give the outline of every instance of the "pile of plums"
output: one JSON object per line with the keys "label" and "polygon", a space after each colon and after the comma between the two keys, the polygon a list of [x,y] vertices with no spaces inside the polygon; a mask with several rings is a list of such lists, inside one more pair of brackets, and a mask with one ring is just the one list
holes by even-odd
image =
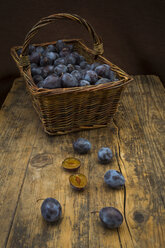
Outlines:
{"label": "pile of plums", "polygon": [[[83,86],[96,85],[116,81],[118,80],[115,74],[111,69],[109,65],[96,62],[92,64],[87,63],[84,57],[74,50],[74,46],[71,44],[65,44],[62,40],[58,40],[55,45],[41,46],[36,47],[32,45],[29,45],[28,50],[29,59],[31,64],[31,74],[36,85],[40,88],[45,88],[49,89],[62,88],[74,87]],[[21,48],[17,52],[19,56],[21,53]]]}

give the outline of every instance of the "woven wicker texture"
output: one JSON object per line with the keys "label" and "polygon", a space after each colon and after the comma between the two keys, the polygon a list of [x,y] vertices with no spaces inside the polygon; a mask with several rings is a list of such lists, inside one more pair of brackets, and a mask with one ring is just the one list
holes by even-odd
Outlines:
{"label": "woven wicker texture", "polygon": [[[11,54],[25,80],[27,88],[32,98],[33,104],[43,124],[45,132],[52,135],[58,135],[80,130],[103,127],[107,126],[114,114],[117,108],[121,93],[128,82],[132,81],[132,78],[118,67],[100,55],[103,53],[103,45],[100,37],[96,33],[90,24],[82,18],[77,15],[73,15],[64,13],[59,14],[56,14],[43,18],[36,24],[33,27],[26,36],[23,46],[15,47],[11,48]],[[79,39],[68,40],[64,40],[64,42],[74,45],[74,49],[85,57],[88,63],[98,62],[105,63],[111,66],[111,68],[116,74],[119,80],[114,82],[110,82],[105,84],[87,86],[83,87],[62,88],[54,89],[39,89],[35,84],[32,78],[29,59],[27,53],[27,48],[32,39],[41,28],[62,18],[67,18],[82,24],[88,30],[92,37],[94,45],[93,51],[87,47]],[[36,46],[46,46],[50,44],[54,44],[57,42],[48,42],[50,43],[32,44]],[[22,47],[22,53],[20,57],[18,57],[17,50]]]}

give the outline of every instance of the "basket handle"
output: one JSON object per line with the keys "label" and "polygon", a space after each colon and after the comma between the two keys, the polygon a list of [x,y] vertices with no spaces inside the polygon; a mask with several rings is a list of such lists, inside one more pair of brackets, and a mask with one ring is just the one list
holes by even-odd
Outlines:
{"label": "basket handle", "polygon": [[22,66],[25,66],[29,64],[27,56],[27,48],[29,44],[32,39],[38,32],[41,28],[56,21],[56,19],[64,19],[66,18],[77,22],[83,25],[88,31],[92,37],[93,39],[93,48],[95,55],[100,55],[104,53],[103,44],[101,39],[102,38],[98,36],[93,28],[86,20],[75,14],[61,13],[56,14],[50,15],[47,17],[42,18],[39,22],[37,22],[27,34],[24,41],[22,49],[22,53],[20,56],[22,64]]}

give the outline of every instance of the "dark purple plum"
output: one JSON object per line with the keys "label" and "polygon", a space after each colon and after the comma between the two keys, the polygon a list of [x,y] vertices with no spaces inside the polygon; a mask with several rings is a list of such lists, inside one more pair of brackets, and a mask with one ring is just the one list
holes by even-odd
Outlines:
{"label": "dark purple plum", "polygon": [[56,199],[52,198],[46,198],[43,202],[41,206],[41,213],[44,219],[49,222],[54,222],[58,221],[61,217],[62,213],[62,209],[61,205]]}
{"label": "dark purple plum", "polygon": [[57,52],[59,52],[66,46],[64,42],[62,40],[58,40],[56,44],[56,48]]}
{"label": "dark purple plum", "polygon": [[54,62],[54,66],[56,66],[62,64],[66,65],[67,63],[66,62],[66,58],[65,57],[63,58],[57,58]]}
{"label": "dark purple plum", "polygon": [[66,63],[69,64],[75,65],[76,61],[76,59],[72,54],[68,54],[70,55],[66,56]]}
{"label": "dark purple plum", "polygon": [[105,78],[109,78],[110,74],[110,66],[106,64],[101,64],[103,65],[100,65],[95,68],[95,72],[100,76]]}
{"label": "dark purple plum", "polygon": [[48,52],[44,54],[46,55],[45,56],[49,58],[53,61],[59,58],[59,57],[58,53],[54,52]]}
{"label": "dark purple plum", "polygon": [[91,70],[91,65],[89,64],[87,64],[85,68],[87,70]]}
{"label": "dark purple plum", "polygon": [[78,86],[78,82],[76,78],[70,74],[68,73],[64,73],[61,78],[63,88],[73,87],[77,87]]}
{"label": "dark purple plum", "polygon": [[38,52],[34,52],[30,55],[29,56],[30,63],[32,63],[39,64],[40,60],[40,54]]}
{"label": "dark purple plum", "polygon": [[98,63],[100,62],[96,62],[92,64],[91,65],[91,70],[95,70],[96,67],[102,64]]}
{"label": "dark purple plum", "polygon": [[35,67],[39,67],[38,66],[36,63],[32,63],[30,64],[31,68]]}
{"label": "dark purple plum", "polygon": [[76,64],[79,64],[80,62],[80,55],[75,51],[70,54],[73,56],[74,56],[76,60]]}
{"label": "dark purple plum", "polygon": [[80,154],[86,154],[90,151],[91,147],[91,143],[86,139],[82,138],[78,138],[73,144],[73,147],[76,152]]}
{"label": "dark purple plum", "polygon": [[117,79],[115,74],[114,71],[111,70],[110,72],[109,79],[112,81],[118,81],[118,79]]}
{"label": "dark purple plum", "polygon": [[60,54],[59,52],[60,57],[65,57],[69,55],[70,53],[70,48],[68,47],[64,47],[60,52]]}
{"label": "dark purple plum", "polygon": [[98,80],[95,84],[96,85],[102,84],[110,82],[110,79],[104,78],[102,78]]}
{"label": "dark purple plum", "polygon": [[43,66],[49,65],[53,65],[55,60],[58,58],[58,54],[53,52],[45,52],[41,57],[40,61],[40,65]]}
{"label": "dark purple plum", "polygon": [[54,66],[52,65],[48,65],[44,67],[42,67],[42,74],[43,78],[47,78],[46,77],[54,72]]}
{"label": "dark purple plum", "polygon": [[77,52],[72,52],[72,54],[76,59],[76,63],[78,66],[81,62],[85,61],[85,60],[84,56],[81,55]]}
{"label": "dark purple plum", "polygon": [[42,68],[40,67],[32,67],[31,70],[31,74],[32,76],[37,75],[41,75],[42,73]]}
{"label": "dark purple plum", "polygon": [[43,88],[44,83],[42,82],[44,81],[41,81],[37,83],[37,87],[39,88]]}
{"label": "dark purple plum", "polygon": [[43,66],[52,65],[52,59],[49,58],[45,56],[41,56],[40,59],[40,66],[45,67]]}
{"label": "dark purple plum", "polygon": [[80,88],[82,86],[89,86],[90,84],[91,83],[85,80],[81,80],[79,83]]}
{"label": "dark purple plum", "polygon": [[46,51],[49,52],[56,52],[56,49],[55,45],[54,45],[51,44],[47,46]]}
{"label": "dark purple plum", "polygon": [[[43,67],[39,67],[42,68],[42,73],[41,74],[44,79],[49,75],[51,75],[47,72],[49,71],[46,69],[47,66]],[[54,70],[54,67],[53,68]],[[54,71],[53,70],[53,72],[54,72]],[[51,74],[52,74],[52,73],[51,72]]]}
{"label": "dark purple plum", "polygon": [[85,60],[84,56],[80,55],[79,58],[80,56],[80,62],[79,63],[83,61],[85,61]]}
{"label": "dark purple plum", "polygon": [[81,69],[79,70],[81,74],[83,79],[84,79],[85,75],[87,71],[86,69]]}
{"label": "dark purple plum", "polygon": [[71,75],[75,77],[78,81],[81,80],[82,77],[80,72],[77,70],[75,70],[71,72]]}
{"label": "dark purple plum", "polygon": [[44,79],[43,84],[43,88],[51,89],[60,88],[61,88],[62,84],[61,86],[61,79],[57,76],[55,74],[51,74],[53,75],[50,75]]}
{"label": "dark purple plum", "polygon": [[43,81],[43,77],[40,75],[35,75],[34,74],[33,79],[36,84],[40,82],[41,81]]}
{"label": "dark purple plum", "polygon": [[67,72],[67,66],[66,66],[62,64],[58,65],[54,68],[55,75],[56,74],[59,76],[63,75],[62,74]]}
{"label": "dark purple plum", "polygon": [[81,69],[82,68],[78,65],[73,66],[76,68],[74,69],[80,71]]}
{"label": "dark purple plum", "polygon": [[98,152],[98,159],[100,163],[104,164],[108,164],[112,159],[113,155],[111,149],[107,147],[102,147]]}
{"label": "dark purple plum", "polygon": [[74,65],[70,64],[68,64],[67,67],[67,72],[70,73],[74,70],[75,70],[75,69]]}
{"label": "dark purple plum", "polygon": [[43,68],[46,69],[48,71],[48,75],[49,74],[53,73],[54,69],[54,66],[53,65],[49,65]]}
{"label": "dark purple plum", "polygon": [[97,73],[91,70],[87,70],[85,76],[84,75],[84,80],[88,81],[92,84],[95,84],[97,82],[98,78],[98,77]]}
{"label": "dark purple plum", "polygon": [[105,173],[104,178],[105,183],[112,188],[118,189],[125,185],[125,179],[123,175],[119,172],[115,170],[111,170],[113,169],[109,170]]}
{"label": "dark purple plum", "polygon": [[117,209],[113,207],[105,207],[100,210],[99,215],[100,219],[105,226],[106,227],[110,229],[117,228],[121,225],[123,221],[123,217],[120,211]]}
{"label": "dark purple plum", "polygon": [[34,46],[30,44],[28,48],[28,54],[31,55],[34,51],[35,53],[35,46]]}
{"label": "dark purple plum", "polygon": [[110,70],[110,68],[111,70],[110,65],[106,64],[101,64],[106,68],[108,69],[106,70]]}
{"label": "dark purple plum", "polygon": [[38,54],[43,54],[45,50],[44,49],[42,46],[38,46],[37,48],[36,46],[36,52],[40,53]]}
{"label": "dark purple plum", "polygon": [[59,58],[59,54],[56,52],[54,52],[55,56],[56,56],[55,60],[57,60]]}
{"label": "dark purple plum", "polygon": [[88,63],[85,61],[81,61],[83,62],[79,62],[81,63],[79,64],[81,68],[81,69],[85,69]]}

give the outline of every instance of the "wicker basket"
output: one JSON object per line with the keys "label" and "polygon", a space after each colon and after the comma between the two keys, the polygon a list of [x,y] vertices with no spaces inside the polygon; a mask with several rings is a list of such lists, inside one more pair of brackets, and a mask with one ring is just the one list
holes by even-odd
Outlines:
{"label": "wicker basket", "polygon": [[[25,80],[27,88],[32,98],[33,104],[43,124],[45,132],[51,135],[60,135],[80,130],[98,128],[107,126],[116,111],[121,93],[124,88],[132,79],[131,77],[118,67],[103,57],[103,45],[100,37],[96,33],[91,25],[82,18],[74,14],[59,13],[61,14],[56,14],[43,18],[35,25],[33,27],[26,36],[23,46],[16,46],[11,49],[11,54]],[[27,47],[32,39],[41,28],[51,23],[53,23],[58,19],[63,19],[65,18],[73,20],[84,26],[89,32],[93,39],[94,49],[92,50],[85,46],[82,41],[78,39],[64,40],[64,42],[74,45],[74,49],[82,55],[84,56],[88,63],[99,62],[108,64],[120,80],[103,84],[86,86],[84,87],[60,88],[56,89],[42,89],[37,87],[32,78],[29,59],[27,53]],[[50,44],[54,44],[57,42],[48,42],[50,43],[32,44],[35,46],[46,46]],[[22,47],[22,54],[18,57],[17,50]]]}

